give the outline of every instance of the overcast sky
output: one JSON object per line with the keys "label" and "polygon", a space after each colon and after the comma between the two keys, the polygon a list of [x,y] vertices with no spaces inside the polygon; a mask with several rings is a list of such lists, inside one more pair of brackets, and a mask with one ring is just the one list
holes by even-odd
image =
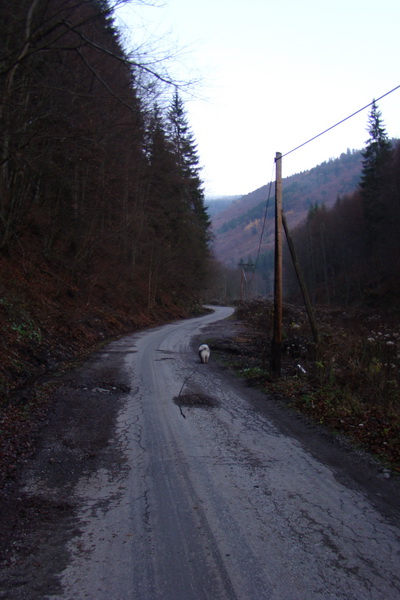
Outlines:
{"label": "overcast sky", "polygon": [[[198,80],[189,95],[183,94],[189,121],[197,143],[207,195],[247,194],[274,179],[274,160],[277,150],[284,154],[356,111],[400,84],[399,59],[400,0],[218,0],[155,0],[159,7],[144,7],[134,2],[119,13],[118,23],[133,46],[140,44],[143,37],[161,51],[178,50],[178,55],[169,62],[170,73],[178,78]],[[283,177],[311,168],[350,149],[362,149],[369,135],[366,130],[369,108],[283,159]],[[389,137],[400,137],[400,88],[377,103]]]}

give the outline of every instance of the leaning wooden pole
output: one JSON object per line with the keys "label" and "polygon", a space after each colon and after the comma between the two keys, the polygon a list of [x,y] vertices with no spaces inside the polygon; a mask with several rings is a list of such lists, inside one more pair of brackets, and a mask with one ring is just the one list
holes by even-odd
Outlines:
{"label": "leaning wooden pole", "polygon": [[282,334],[282,309],[283,305],[282,282],[282,154],[277,152],[275,157],[276,171],[275,196],[275,234],[274,289],[274,314],[273,333],[271,353],[271,371],[274,376],[279,377],[281,373]]}
{"label": "leaning wooden pole", "polygon": [[310,299],[305,281],[298,261],[293,243],[284,213],[282,213],[282,222],[293,264],[301,291],[303,299],[306,309],[316,348],[318,350],[319,336],[314,314],[312,305]]}

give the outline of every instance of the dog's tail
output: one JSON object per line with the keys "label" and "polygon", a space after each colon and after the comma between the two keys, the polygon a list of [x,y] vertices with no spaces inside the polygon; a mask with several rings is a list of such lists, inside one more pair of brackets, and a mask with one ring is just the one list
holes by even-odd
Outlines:
{"label": "dog's tail", "polygon": [[204,364],[208,363],[209,358],[210,354],[210,350],[207,344],[202,344],[199,348],[199,356],[202,363]]}

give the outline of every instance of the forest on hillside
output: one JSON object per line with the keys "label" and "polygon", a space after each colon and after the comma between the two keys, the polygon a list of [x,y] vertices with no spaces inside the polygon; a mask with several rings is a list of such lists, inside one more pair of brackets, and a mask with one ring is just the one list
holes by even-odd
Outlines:
{"label": "forest on hillside", "polygon": [[[274,248],[275,191],[274,181],[232,202],[225,210],[211,216],[214,234],[213,247],[216,257],[223,264],[224,278],[228,283],[229,292],[240,296],[238,265],[255,265],[255,269],[251,267],[244,267],[245,285],[243,291],[244,296],[272,294],[273,288]],[[317,206],[332,207],[340,195],[350,194],[356,189],[360,179],[362,156],[359,150],[348,150],[339,157],[328,160],[307,171],[295,174],[283,179],[283,205],[287,221],[291,230],[307,219],[308,212]],[[214,284],[212,296],[216,297],[221,296],[221,288]]]}
{"label": "forest on hillside", "polygon": [[[343,305],[354,304],[397,308],[400,286],[400,143],[388,139],[382,116],[374,102],[368,120],[369,139],[362,154],[362,170],[358,185],[352,193],[339,196],[334,206],[316,205],[310,208],[306,220],[294,229],[292,237],[311,298],[316,303]],[[286,248],[285,264],[287,298],[298,298],[297,280],[291,264],[289,253]]]}
{"label": "forest on hillside", "polygon": [[[257,263],[257,274],[266,281],[265,292],[269,288],[272,280],[274,231],[275,205],[274,183],[272,182],[234,201],[228,208],[212,217],[213,231],[215,235],[213,248],[217,259],[227,266],[235,268],[238,263]],[[317,205],[333,206],[338,196],[353,192],[359,181],[361,170],[361,151],[347,151],[338,158],[328,160],[309,170],[283,179],[283,204],[289,226],[293,228],[306,219],[309,209]]]}
{"label": "forest on hillside", "polygon": [[[27,287],[41,279],[54,282],[53,293],[61,300],[72,297],[83,304],[101,296],[111,307],[120,304],[147,311],[159,305],[191,303],[198,295],[207,276],[209,256],[209,218],[204,206],[204,196],[195,141],[188,122],[180,91],[166,75],[161,66],[128,54],[124,48],[113,20],[113,7],[124,3],[104,0],[22,0],[1,3],[0,122],[0,260],[2,264],[2,298],[15,278],[3,274],[23,269],[18,281],[24,279]],[[163,102],[166,87],[169,101]]]}
{"label": "forest on hillside", "polygon": [[[369,137],[364,150],[348,151],[336,159],[331,159],[309,170],[283,179],[283,208],[301,268],[312,300],[316,303],[347,305],[357,303],[396,305],[400,286],[400,238],[398,234],[400,222],[400,149],[398,140],[388,139],[381,113],[374,101],[368,118],[367,127]],[[213,216],[214,248],[217,258],[225,265],[222,269],[224,285],[214,282],[213,293],[215,297],[224,296],[226,290],[248,298],[273,293],[275,200],[273,181],[234,202],[224,211]],[[287,245],[284,256],[284,285],[287,300],[298,301],[301,295]]]}
{"label": "forest on hillside", "polygon": [[[293,221],[289,216],[293,214],[296,225],[310,207],[316,204],[332,205],[337,196],[353,191],[358,184],[361,165],[361,151],[348,151],[337,158],[324,162],[310,170],[302,173],[298,173],[283,179],[283,189],[285,208],[288,220]],[[258,220],[262,220],[264,216],[266,199],[270,196],[270,185],[266,185],[242,197],[237,206],[230,208],[226,215],[220,215],[220,219],[216,219],[214,227],[217,236],[238,227],[245,227]],[[274,215],[274,190],[272,190],[270,209],[268,215],[271,220]]]}

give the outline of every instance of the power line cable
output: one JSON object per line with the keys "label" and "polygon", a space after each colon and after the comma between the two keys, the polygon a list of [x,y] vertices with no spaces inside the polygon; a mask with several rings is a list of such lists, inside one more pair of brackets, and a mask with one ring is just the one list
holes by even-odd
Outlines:
{"label": "power line cable", "polygon": [[255,261],[253,270],[249,285],[251,285],[253,279],[255,274],[260,253],[263,238],[265,229],[268,210],[271,193],[272,186],[273,180],[273,174],[275,166],[273,165],[270,182],[269,187],[268,194],[265,211],[264,210],[264,215],[262,229],[260,236],[257,254]]}
{"label": "power line cable", "polygon": [[350,115],[318,134],[296,147],[286,153],[282,154],[281,158],[285,157],[318,138],[356,115],[363,111],[367,108],[371,106],[375,102],[377,102],[400,88],[400,85],[387,92],[378,98],[374,100],[365,106],[359,109]]}

